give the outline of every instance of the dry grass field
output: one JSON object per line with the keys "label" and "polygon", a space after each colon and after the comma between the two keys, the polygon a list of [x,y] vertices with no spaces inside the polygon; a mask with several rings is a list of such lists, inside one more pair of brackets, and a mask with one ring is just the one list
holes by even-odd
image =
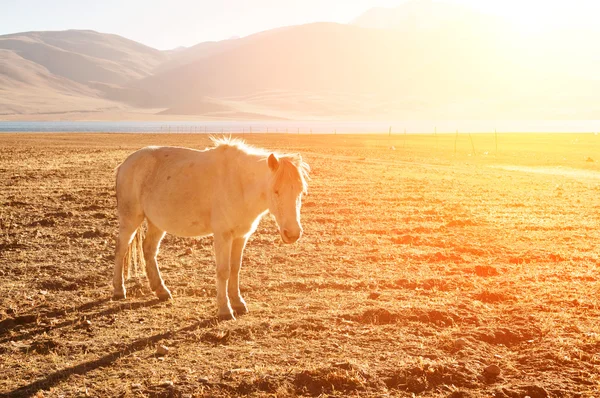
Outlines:
{"label": "dry grass field", "polygon": [[[498,135],[498,152],[493,135],[461,135],[455,149],[455,135],[368,136],[246,135],[247,142],[267,148],[300,152],[312,168],[310,187],[302,208],[304,236],[296,245],[283,245],[273,220],[266,216],[247,246],[242,272],[242,289],[251,313],[230,322],[216,322],[215,275],[211,238],[184,239],[166,235],[158,261],[174,300],[160,303],[150,291],[144,278],[128,281],[128,300],[111,301],[114,240],[117,229],[113,170],[130,152],[147,145],[175,145],[203,148],[211,144],[205,135],[99,134],[0,134],[0,396],[75,397],[369,396],[480,397],[600,397],[600,135]],[[156,354],[159,346],[168,347],[166,355]]]}

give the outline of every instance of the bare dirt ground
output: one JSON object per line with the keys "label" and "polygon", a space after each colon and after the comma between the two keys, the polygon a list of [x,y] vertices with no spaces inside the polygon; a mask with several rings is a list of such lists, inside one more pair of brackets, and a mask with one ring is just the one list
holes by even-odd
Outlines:
{"label": "bare dirt ground", "polygon": [[[96,134],[0,134],[0,396],[77,397],[320,396],[531,397],[600,397],[600,136],[590,135],[500,135],[497,154],[493,135],[461,136],[455,149],[454,136],[339,136],[251,135],[246,140],[258,146],[302,153],[314,170],[302,211],[305,235],[297,245],[282,245],[273,220],[267,216],[248,244],[242,272],[242,289],[251,313],[231,322],[217,323],[212,238],[186,239],[166,236],[158,262],[175,299],[168,303],[156,301],[143,279],[128,281],[128,300],[112,302],[111,280],[116,223],[113,170],[130,152],[147,145],[175,145],[203,148],[211,144],[204,135]],[[167,355],[156,355],[161,344],[169,348]]]}

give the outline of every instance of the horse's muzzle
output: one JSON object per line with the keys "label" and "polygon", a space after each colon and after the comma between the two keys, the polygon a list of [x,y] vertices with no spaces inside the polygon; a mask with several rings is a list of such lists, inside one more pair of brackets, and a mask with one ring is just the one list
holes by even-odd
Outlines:
{"label": "horse's muzzle", "polygon": [[301,229],[296,232],[293,232],[287,229],[283,229],[281,233],[282,239],[286,244],[290,244],[294,243],[299,240],[302,234],[302,230]]}

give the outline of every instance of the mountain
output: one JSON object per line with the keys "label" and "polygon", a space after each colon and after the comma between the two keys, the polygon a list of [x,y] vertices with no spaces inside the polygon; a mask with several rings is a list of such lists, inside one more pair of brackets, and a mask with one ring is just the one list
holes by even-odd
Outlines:
{"label": "mountain", "polygon": [[540,36],[523,34],[508,21],[482,14],[468,8],[430,0],[412,0],[392,9],[373,9],[349,24],[319,23],[275,29],[233,41],[224,46],[222,42],[210,44],[206,53],[196,60],[189,59],[184,63],[131,83],[130,87],[147,93],[147,106],[166,107],[168,113],[210,115],[203,104],[216,102],[238,110],[272,117],[299,118],[350,118],[354,119],[447,118],[451,119],[594,118],[599,117],[600,103],[594,96],[600,86],[600,53],[588,45],[600,38],[597,30],[589,32],[560,30]]}
{"label": "mountain", "polygon": [[118,36],[88,31],[32,32],[0,36],[0,115],[25,118],[38,114],[71,116],[73,112],[100,115],[116,112],[122,117],[249,119],[334,119],[356,120],[379,119],[543,119],[547,118],[596,119],[600,116],[600,103],[596,94],[600,89],[600,53],[592,44],[600,39],[598,29],[564,29],[539,35],[524,34],[506,21],[478,13],[468,8],[430,0],[412,0],[392,9],[377,8],[368,11],[350,24],[318,23],[274,29],[241,38],[212,42],[162,52]]}
{"label": "mountain", "polygon": [[99,33],[92,31],[71,30],[54,32],[27,32],[0,36],[0,49],[13,51],[23,58],[41,65],[53,74],[81,83],[97,82],[113,84],[120,84],[147,76],[160,64],[167,60],[168,56],[159,51],[116,35]]}
{"label": "mountain", "polygon": [[[495,63],[508,61],[498,52],[494,52],[503,44],[493,34],[463,29],[441,35],[424,31],[414,32],[409,38],[398,32],[331,23],[318,23],[267,31],[235,41],[234,45],[187,64],[164,71],[131,83],[132,87],[148,92],[149,105],[156,107],[188,108],[187,104],[204,101],[207,96],[246,105],[248,110],[280,116],[291,112],[295,118],[305,115],[322,117],[325,110],[337,114],[356,114],[364,117],[366,113],[380,113],[387,116],[395,109],[408,114],[416,109],[468,98],[492,96],[503,90],[504,84],[501,74],[512,68],[506,64],[500,71]],[[487,84],[481,86],[481,81],[488,79]]]}
{"label": "mountain", "polygon": [[239,44],[239,38],[233,38],[227,40],[203,42],[187,48],[178,48],[169,52],[169,59],[158,66],[153,72],[158,73],[162,72],[197,61],[234,48]]}

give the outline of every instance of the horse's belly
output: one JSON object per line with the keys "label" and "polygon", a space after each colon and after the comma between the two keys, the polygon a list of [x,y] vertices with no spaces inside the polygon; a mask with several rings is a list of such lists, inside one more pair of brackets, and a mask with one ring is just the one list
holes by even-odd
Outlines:
{"label": "horse's belly", "polygon": [[175,221],[171,219],[172,220],[164,220],[159,227],[160,228],[173,235],[183,237],[187,237],[204,236],[209,235],[213,232],[208,224],[200,221],[186,220],[179,220],[179,222]]}
{"label": "horse's belly", "polygon": [[165,200],[158,200],[155,198],[144,206],[145,215],[152,223],[160,229],[174,235],[185,237],[200,236],[208,235],[212,233],[210,220],[211,216],[210,206],[207,199],[191,196],[181,196],[175,200],[166,196]]}

